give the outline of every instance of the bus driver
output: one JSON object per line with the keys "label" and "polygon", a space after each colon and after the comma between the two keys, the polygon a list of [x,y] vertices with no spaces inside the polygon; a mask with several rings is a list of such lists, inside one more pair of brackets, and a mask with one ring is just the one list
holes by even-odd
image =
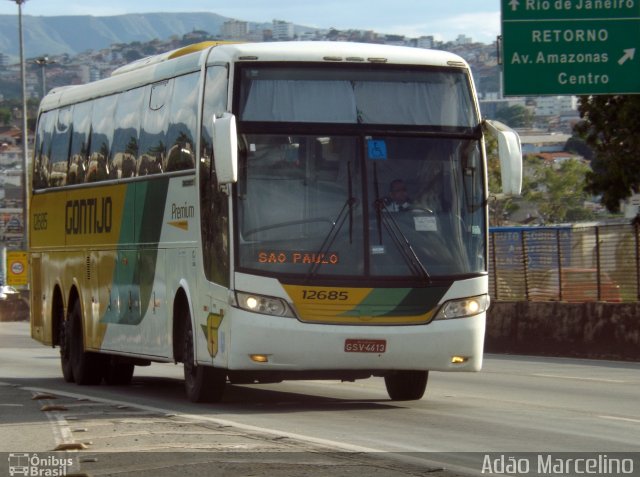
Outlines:
{"label": "bus driver", "polygon": [[389,195],[384,200],[384,204],[387,210],[391,212],[403,212],[411,209],[411,201],[408,195],[407,187],[402,179],[395,179],[390,184],[390,188]]}

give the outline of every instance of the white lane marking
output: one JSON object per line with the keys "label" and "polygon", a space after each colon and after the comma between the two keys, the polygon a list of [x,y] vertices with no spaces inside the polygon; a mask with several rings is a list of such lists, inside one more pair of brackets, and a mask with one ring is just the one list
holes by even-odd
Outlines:
{"label": "white lane marking", "polygon": [[629,381],[621,380],[610,379],[600,378],[594,378],[574,376],[557,375],[551,374],[533,373],[532,376],[550,378],[564,379],[584,381],[595,382],[612,383],[623,384]]}
{"label": "white lane marking", "polygon": [[[285,437],[318,445],[333,449],[355,452],[370,453],[380,453],[384,450],[349,444],[342,442],[283,431],[245,424],[229,420],[200,415],[189,414],[181,413],[171,410],[122,401],[108,399],[44,388],[25,387],[23,389],[35,392],[45,392],[64,396],[77,399],[84,399],[88,398],[93,401],[100,402],[111,405],[124,405],[156,413],[175,416],[200,422],[205,421],[212,422],[222,426],[230,426],[247,431],[267,434],[279,437]],[[424,452],[429,452],[429,449],[425,449]]]}
{"label": "white lane marking", "polygon": [[640,423],[640,419],[629,418],[613,416],[603,415],[597,416],[602,419],[615,420],[623,421],[627,422]]}
{"label": "white lane marking", "polygon": [[[63,415],[57,409],[52,411],[45,411],[44,414],[52,425],[52,431],[54,436],[54,440],[57,446],[64,443],[74,442],[74,438],[68,423]],[[52,400],[40,400],[39,402],[45,405],[53,405]],[[35,396],[38,395],[38,391],[28,388],[24,388],[31,391]],[[50,390],[48,393],[53,394]]]}

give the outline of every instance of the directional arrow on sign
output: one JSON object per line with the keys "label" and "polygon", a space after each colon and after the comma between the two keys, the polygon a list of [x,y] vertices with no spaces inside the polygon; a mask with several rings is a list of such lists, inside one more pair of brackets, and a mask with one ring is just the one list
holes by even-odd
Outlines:
{"label": "directional arrow on sign", "polygon": [[631,48],[629,49],[625,49],[624,52],[625,53],[618,61],[618,65],[622,65],[628,60],[633,60],[635,55],[635,48]]}
{"label": "directional arrow on sign", "polygon": [[511,0],[509,3],[512,9],[512,11],[516,11],[518,6],[519,6],[520,2],[517,0]]}

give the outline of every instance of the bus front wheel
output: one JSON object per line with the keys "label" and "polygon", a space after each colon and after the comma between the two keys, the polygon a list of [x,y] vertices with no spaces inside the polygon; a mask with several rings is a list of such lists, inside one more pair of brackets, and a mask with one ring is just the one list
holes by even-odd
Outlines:
{"label": "bus front wheel", "polygon": [[194,341],[193,331],[190,317],[187,317],[183,354],[185,387],[186,393],[190,401],[195,402],[217,402],[221,400],[226,383],[226,373],[222,370],[208,366],[198,366],[195,364]]}
{"label": "bus front wheel", "polygon": [[407,370],[403,371],[397,371],[384,377],[387,391],[391,399],[395,401],[399,401],[418,400],[422,398],[425,392],[428,379],[428,371],[420,371]]}

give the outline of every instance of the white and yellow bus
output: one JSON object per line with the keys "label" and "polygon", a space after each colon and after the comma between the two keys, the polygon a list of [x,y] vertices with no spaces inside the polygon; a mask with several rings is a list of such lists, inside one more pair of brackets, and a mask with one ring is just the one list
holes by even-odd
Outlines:
{"label": "white and yellow bus", "polygon": [[[382,376],[392,400],[421,399],[430,371],[476,371],[481,369],[486,310],[489,305],[487,265],[487,177],[483,130],[469,66],[455,54],[420,49],[351,43],[286,42],[245,44],[203,43],[135,62],[94,83],[54,89],[43,100],[39,112],[30,199],[31,322],[33,339],[60,348],[63,377],[78,384],[129,383],[136,365],[164,362],[183,362],[186,393],[192,401],[214,401],[222,398],[226,383],[275,382],[288,379],[355,379]],[[520,192],[521,156],[518,136],[506,127],[491,125],[500,142],[504,193]]]}

